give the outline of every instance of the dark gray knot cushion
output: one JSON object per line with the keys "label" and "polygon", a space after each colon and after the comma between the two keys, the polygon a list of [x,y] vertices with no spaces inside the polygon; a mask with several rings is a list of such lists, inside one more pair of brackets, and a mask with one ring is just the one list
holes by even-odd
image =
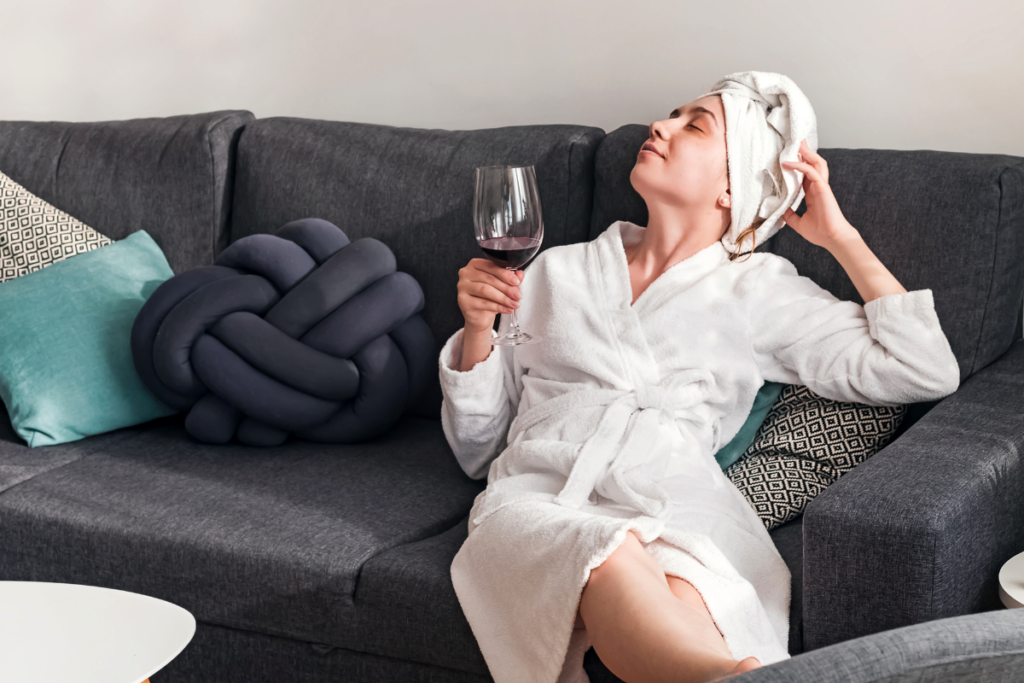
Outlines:
{"label": "dark gray knot cushion", "polygon": [[391,427],[422,393],[437,365],[435,339],[420,313],[425,303],[422,288],[410,274],[396,271],[396,258],[385,244],[369,236],[351,243],[342,230],[327,221],[309,218],[289,223],[273,234],[257,234],[240,239],[224,250],[212,266],[199,267],[171,278],[158,287],[139,312],[132,328],[131,343],[134,365],[146,386],[165,403],[188,413],[184,427],[196,439],[210,443],[226,443],[234,437],[248,445],[268,446],[282,443],[290,435],[317,442],[350,443],[373,438]]}

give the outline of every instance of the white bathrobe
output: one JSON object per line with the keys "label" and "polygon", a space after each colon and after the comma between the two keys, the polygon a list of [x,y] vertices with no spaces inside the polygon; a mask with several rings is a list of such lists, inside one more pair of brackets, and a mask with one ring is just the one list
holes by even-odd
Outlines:
{"label": "white bathrobe", "polygon": [[[471,509],[468,536],[450,567],[456,594],[496,683],[575,683],[588,681],[581,662],[589,643],[585,629],[573,630],[577,606],[591,570],[602,563],[633,530],[667,574],[686,579],[700,592],[734,659],[756,656],[764,666],[787,658],[791,575],[759,517],[721,470],[713,454],[739,431],[764,381],[805,385],[824,397],[873,405],[893,405],[942,398],[959,388],[959,367],[935,313],[931,289],[884,296],[864,304],[840,300],[798,272],[788,259],[764,252],[733,263],[719,241],[666,270],[633,303],[624,245],[639,241],[645,228],[620,220],[590,242],[553,247],[537,256],[525,273],[519,317],[521,328],[542,341],[514,347],[497,346],[469,371],[460,371],[463,329],[448,339],[439,356],[443,431],[466,475],[488,480]],[[510,317],[503,313],[500,328],[507,329]]]}

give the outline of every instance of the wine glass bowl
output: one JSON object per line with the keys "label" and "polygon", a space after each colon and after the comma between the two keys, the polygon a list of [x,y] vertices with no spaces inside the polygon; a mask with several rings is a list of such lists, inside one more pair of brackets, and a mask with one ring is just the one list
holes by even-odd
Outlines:
{"label": "wine glass bowl", "polygon": [[[473,213],[476,238],[485,256],[495,264],[512,271],[522,268],[539,250],[543,240],[543,217],[534,166],[489,166],[476,168]],[[524,332],[519,327],[515,309],[512,310],[510,331],[492,338],[491,343],[499,345],[515,345],[535,342],[539,339]]]}

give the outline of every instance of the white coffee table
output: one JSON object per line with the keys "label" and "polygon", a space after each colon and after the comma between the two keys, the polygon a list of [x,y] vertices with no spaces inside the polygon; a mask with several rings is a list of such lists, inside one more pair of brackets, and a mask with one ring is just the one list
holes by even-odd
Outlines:
{"label": "white coffee table", "polygon": [[90,586],[55,583],[0,581],[0,682],[14,683],[141,683],[168,663],[183,650],[195,633],[196,623],[192,615],[182,608],[159,599],[123,591]]}
{"label": "white coffee table", "polygon": [[998,577],[1000,599],[1007,608],[1024,608],[1024,552],[1011,557],[1001,568]]}

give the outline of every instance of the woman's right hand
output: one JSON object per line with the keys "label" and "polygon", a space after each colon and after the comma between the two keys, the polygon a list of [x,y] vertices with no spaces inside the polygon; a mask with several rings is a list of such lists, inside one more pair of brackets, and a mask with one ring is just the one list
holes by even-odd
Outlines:
{"label": "woman's right hand", "polygon": [[518,308],[521,297],[519,286],[525,274],[523,270],[511,271],[498,265],[485,258],[472,258],[468,264],[459,270],[458,293],[457,300],[464,317],[466,332],[477,335],[489,335],[493,328],[494,316],[499,313],[511,313],[514,308]]}

